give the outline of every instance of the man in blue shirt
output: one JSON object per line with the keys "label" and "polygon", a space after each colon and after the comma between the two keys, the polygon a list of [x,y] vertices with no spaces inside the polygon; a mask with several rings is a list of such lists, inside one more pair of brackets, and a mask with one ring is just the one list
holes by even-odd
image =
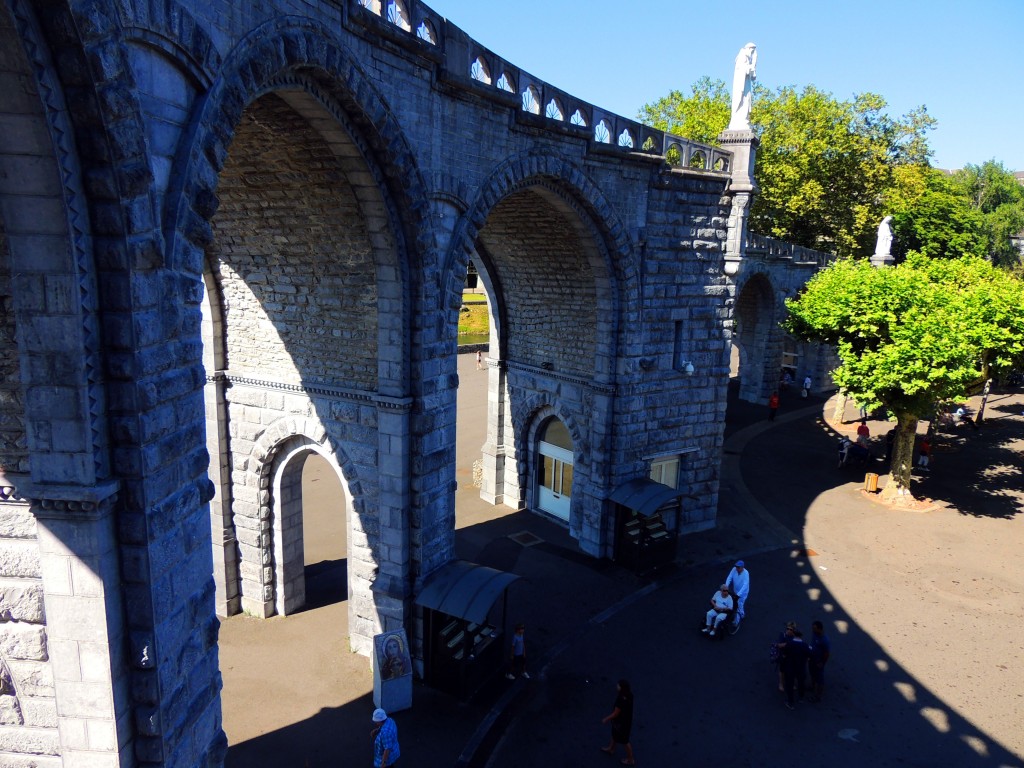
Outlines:
{"label": "man in blue shirt", "polygon": [[812,690],[812,701],[820,701],[823,695],[824,687],[824,667],[830,656],[830,642],[823,630],[823,625],[821,621],[813,621],[812,626],[812,636],[809,646],[809,668]]}
{"label": "man in blue shirt", "polygon": [[394,765],[400,756],[400,751],[397,734],[397,726],[393,719],[389,718],[385,710],[378,708],[373,712],[372,719],[375,724],[372,734],[374,738],[374,768],[387,768]]}

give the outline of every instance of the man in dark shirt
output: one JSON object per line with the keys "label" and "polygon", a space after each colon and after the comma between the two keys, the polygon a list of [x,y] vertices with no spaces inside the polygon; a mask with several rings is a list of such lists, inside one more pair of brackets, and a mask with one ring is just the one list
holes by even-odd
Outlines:
{"label": "man in dark shirt", "polygon": [[813,701],[820,701],[823,695],[824,687],[824,668],[830,656],[830,642],[823,630],[823,625],[821,621],[813,621],[812,626],[812,636],[809,646],[809,667]]}
{"label": "man in dark shirt", "polygon": [[794,630],[793,637],[789,638],[780,648],[781,655],[780,662],[783,673],[783,681],[786,694],[786,705],[790,710],[794,709],[795,697],[797,689],[801,700],[804,696],[806,683],[806,671],[809,654],[809,649],[799,630]]}

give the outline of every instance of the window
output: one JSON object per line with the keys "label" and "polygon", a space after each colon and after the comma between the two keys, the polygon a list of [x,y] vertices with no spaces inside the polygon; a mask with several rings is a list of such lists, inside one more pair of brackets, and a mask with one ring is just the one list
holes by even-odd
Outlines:
{"label": "window", "polygon": [[678,488],[680,464],[680,457],[675,456],[657,459],[652,461],[651,466],[650,479],[674,489]]}

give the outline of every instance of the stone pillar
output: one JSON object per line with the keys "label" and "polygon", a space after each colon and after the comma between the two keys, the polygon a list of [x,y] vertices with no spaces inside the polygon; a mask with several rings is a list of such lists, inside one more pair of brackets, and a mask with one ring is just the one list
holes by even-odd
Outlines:
{"label": "stone pillar", "polygon": [[[522,500],[516,456],[516,451],[509,398],[507,369],[501,360],[488,358],[488,392],[487,437],[482,449],[483,468],[480,498],[492,504],[502,504],[515,509],[521,509]],[[491,350],[499,349],[496,341],[492,338]]]}
{"label": "stone pillar", "polygon": [[[381,401],[378,406],[379,539],[376,545],[376,575],[371,586],[377,625],[370,634],[350,630],[352,649],[367,656],[372,653],[373,634],[404,629],[411,613],[412,599],[410,526],[411,505],[409,476],[411,468],[409,460],[412,450],[410,423],[411,402],[403,399],[392,402]],[[429,540],[435,535],[433,531],[421,530],[420,535]],[[352,611],[366,614],[353,606]]]}
{"label": "stone pillar", "polygon": [[[58,716],[63,768],[115,768],[133,763],[129,679],[121,585],[120,561],[113,511],[117,485],[113,483],[90,488],[39,486],[26,488],[36,520],[47,623],[48,644]],[[146,649],[140,649],[139,664],[146,664]]]}
{"label": "stone pillar", "polygon": [[730,150],[733,154],[730,183],[728,189],[732,202],[728,223],[725,262],[725,271],[727,275],[735,275],[739,268],[739,263],[745,254],[748,225],[749,211],[753,196],[759,191],[754,178],[755,159],[759,140],[751,130],[726,130],[719,137],[723,149]]}
{"label": "stone pillar", "polygon": [[232,513],[231,474],[231,455],[228,448],[225,391],[226,382],[223,372],[218,372],[207,380],[204,392],[207,449],[210,456],[209,477],[214,486],[214,497],[210,503],[211,536],[213,548],[214,576],[216,591],[216,614],[227,617],[241,612],[241,598],[239,586],[239,558]]}

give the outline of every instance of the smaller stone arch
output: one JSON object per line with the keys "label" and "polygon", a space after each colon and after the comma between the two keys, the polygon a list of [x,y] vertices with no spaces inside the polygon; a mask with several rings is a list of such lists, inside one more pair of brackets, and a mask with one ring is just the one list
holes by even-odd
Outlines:
{"label": "smaller stone arch", "polygon": [[[325,458],[337,472],[352,520],[365,518],[360,485],[355,469],[346,456],[335,448],[322,424],[316,419],[297,416],[285,416],[273,421],[255,443],[247,461],[245,490],[253,489],[254,493],[237,493],[236,500],[242,502],[235,514],[240,542],[246,538],[259,552],[257,561],[242,570],[251,574],[258,569],[258,584],[243,581],[241,592],[245,609],[258,616],[267,617],[279,613],[286,615],[299,609],[305,600],[300,581],[303,572],[301,519],[296,527],[294,516],[294,495],[286,499],[282,491],[294,491],[295,483],[301,481],[302,453],[316,452]],[[372,559],[371,546],[366,544],[366,559]]]}
{"label": "smaller stone arch", "polygon": [[778,381],[776,366],[780,355],[775,350],[777,314],[776,291],[769,276],[761,270],[753,270],[736,284],[732,309],[732,349],[730,363],[730,373],[739,379],[739,395],[741,399],[753,402],[766,402],[768,396]]}
{"label": "smaller stone arch", "polygon": [[697,169],[706,169],[707,163],[706,155],[701,150],[696,150],[691,155],[689,162],[689,167]]}
{"label": "smaller stone arch", "polygon": [[[589,455],[589,441],[574,415],[568,412],[545,393],[536,393],[520,400],[513,399],[512,416],[514,428],[516,455],[519,459],[517,469],[521,497],[529,508],[538,508],[537,490],[539,471],[538,446],[543,427],[552,419],[557,419],[565,426],[572,440],[575,466],[582,466]],[[578,506],[573,497],[568,522],[571,530],[579,529],[579,522],[574,519]]]}
{"label": "smaller stone arch", "polygon": [[381,0],[358,0],[359,5],[365,9],[378,16],[382,15],[382,5]]}
{"label": "smaller stone arch", "polygon": [[595,142],[603,144],[611,144],[611,125],[606,119],[602,119],[596,124],[594,131],[594,138]]}
{"label": "smaller stone arch", "polygon": [[617,143],[619,147],[631,149],[635,147],[635,139],[633,133],[628,128],[624,128],[620,134],[619,134]]}

